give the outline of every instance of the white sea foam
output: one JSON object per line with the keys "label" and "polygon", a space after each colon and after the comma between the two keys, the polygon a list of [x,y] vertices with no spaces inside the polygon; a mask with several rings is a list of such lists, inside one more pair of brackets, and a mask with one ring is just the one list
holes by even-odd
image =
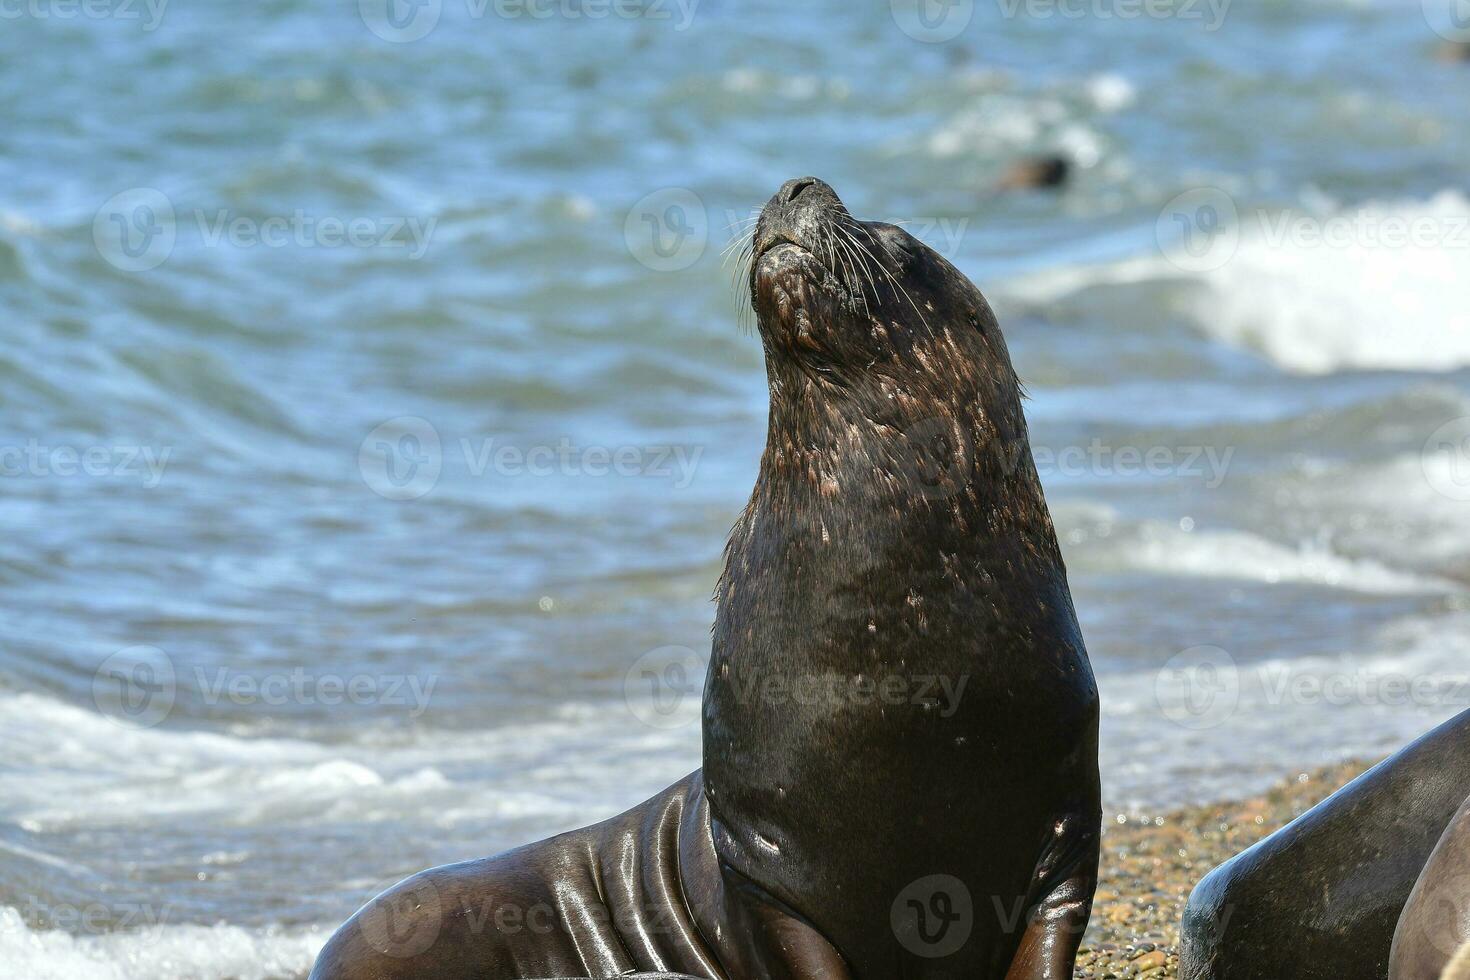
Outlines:
{"label": "white sea foam", "polygon": [[1470,364],[1470,283],[1464,273],[1470,265],[1470,200],[1457,191],[1444,191],[1428,200],[1374,202],[1329,213],[1239,211],[1237,246],[1220,246],[1218,267],[1197,271],[1179,267],[1157,253],[1092,266],[1047,270],[1005,288],[1001,296],[1023,303],[1048,303],[1090,288],[1113,289],[1145,284],[1178,283],[1180,293],[1171,305],[1214,337],[1258,352],[1289,371],[1312,374],[1348,369],[1402,369],[1447,370]]}
{"label": "white sea foam", "polygon": [[1097,107],[1103,112],[1113,112],[1129,106],[1135,101],[1137,92],[1134,85],[1121,75],[1105,73],[1089,78],[1086,83],[1086,91]]}
{"label": "white sea foam", "polygon": [[[1212,296],[1192,311],[1197,320],[1222,338],[1261,350],[1284,367],[1312,374],[1343,368],[1447,369],[1470,363],[1470,209],[1464,195],[1446,191],[1428,201],[1373,204],[1328,217],[1322,226],[1337,220],[1348,241],[1340,246],[1279,237],[1283,226],[1246,224],[1238,254],[1208,277]],[[1400,245],[1387,242],[1391,226],[1420,226],[1431,232],[1424,241],[1409,237]],[[1362,221],[1363,233],[1351,232],[1350,224]]]}
{"label": "white sea foam", "polygon": [[0,907],[0,962],[5,976],[30,980],[200,980],[258,980],[305,975],[331,931],[323,928],[250,930],[230,925],[156,925],[137,930],[78,936],[61,930],[31,930],[15,908]]}
{"label": "white sea foam", "polygon": [[1373,594],[1444,594],[1464,591],[1458,583],[1432,575],[1396,568],[1377,559],[1341,555],[1324,541],[1305,541],[1287,545],[1244,531],[1189,531],[1161,522],[1151,522],[1114,531],[1103,537],[1081,531],[1070,539],[1077,545],[1075,568],[1105,571],[1134,570],[1216,579],[1269,583],[1299,583]]}
{"label": "white sea foam", "polygon": [[[130,728],[98,714],[40,694],[0,695],[0,737],[28,767],[9,774],[0,813],[33,834],[70,828],[139,825],[181,815],[235,825],[277,822],[410,819],[442,825],[455,814],[541,817],[549,827],[565,826],[618,803],[632,804],[698,764],[697,706],[692,701],[689,718],[669,729],[647,728],[617,707],[565,706],[534,723],[466,732],[429,731],[385,745],[371,741],[327,745],[302,739],[250,738],[168,728]],[[642,765],[629,770],[627,758],[637,758]],[[449,778],[448,770],[472,774]]]}

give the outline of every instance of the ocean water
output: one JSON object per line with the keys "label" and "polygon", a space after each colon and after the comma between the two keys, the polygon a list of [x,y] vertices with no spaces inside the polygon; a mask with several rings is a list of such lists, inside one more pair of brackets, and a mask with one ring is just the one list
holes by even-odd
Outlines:
{"label": "ocean water", "polygon": [[[901,220],[978,282],[997,309],[1028,391],[1032,435],[1104,699],[1103,764],[1109,810],[1139,812],[1252,791],[1301,767],[1385,751],[1470,704],[1470,107],[1465,66],[1433,57],[1454,26],[1411,0],[1181,3],[1149,17],[1124,2],[950,4],[646,0],[638,18],[608,4],[263,0],[258,3],[28,0],[0,11],[0,547],[0,973],[29,979],[300,977],[333,927],[375,891],[420,867],[489,853],[616,813],[699,764],[697,701],[722,542],[755,477],[767,406],[759,348],[720,256],[746,217],[789,176],[822,175],[860,217]],[[994,192],[1012,160],[1053,151],[1075,161],[1075,181],[1059,194]]]}

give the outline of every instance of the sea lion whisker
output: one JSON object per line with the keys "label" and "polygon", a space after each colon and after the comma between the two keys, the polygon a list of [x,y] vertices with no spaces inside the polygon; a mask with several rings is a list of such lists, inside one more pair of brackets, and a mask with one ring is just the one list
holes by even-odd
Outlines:
{"label": "sea lion whisker", "polygon": [[750,226],[729,242],[722,251],[722,254],[728,258],[731,254],[737,254],[752,243],[755,230],[755,226]]}
{"label": "sea lion whisker", "polygon": [[891,272],[859,241],[853,236],[852,242],[876,263],[881,271],[886,275],[895,288],[908,302],[926,329],[930,329],[926,319],[908,292]]}
{"label": "sea lion whisker", "polygon": [[[869,264],[870,261],[886,274],[887,270],[883,268],[880,262],[863,248],[849,229],[844,229],[843,233],[853,247],[856,247],[858,257],[875,297],[879,294],[877,278]],[[889,278],[893,278],[890,273]]]}
{"label": "sea lion whisker", "polygon": [[856,294],[856,299],[860,302],[865,315],[870,315],[871,311],[868,303],[865,285],[870,279],[870,274],[858,255],[854,253],[850,246],[839,238],[837,240],[842,249],[851,259],[852,264],[855,268],[850,274],[850,291]]}
{"label": "sea lion whisker", "polygon": [[851,249],[856,243],[850,230],[843,228],[843,233],[850,243],[847,247],[852,252],[862,271],[867,286],[871,288],[875,297],[878,295],[877,281],[868,262],[861,252]]}

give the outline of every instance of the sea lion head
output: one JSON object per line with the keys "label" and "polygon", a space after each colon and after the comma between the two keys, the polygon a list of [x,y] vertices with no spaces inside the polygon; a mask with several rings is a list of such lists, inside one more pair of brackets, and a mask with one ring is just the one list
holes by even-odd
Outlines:
{"label": "sea lion head", "polygon": [[787,181],[763,208],[751,240],[750,296],[767,351],[783,362],[789,361],[831,383],[851,385],[872,369],[890,369],[911,356],[918,359],[908,367],[923,372],[923,353],[965,355],[961,360],[927,365],[951,382],[952,373],[977,357],[1014,378],[989,306],[977,288],[936,251],[900,227],[883,221],[857,221],[828,184],[812,176]]}
{"label": "sea lion head", "polygon": [[999,449],[1010,464],[1001,476],[1026,476],[1030,461],[1019,385],[994,315],[980,291],[938,252],[893,223],[856,220],[830,186],[812,176],[787,181],[763,208],[750,241],[750,293],[765,351],[771,394],[771,429],[768,450],[809,456],[814,449],[827,457],[813,466],[851,468],[869,460],[888,470],[917,455],[928,461],[900,467],[931,483],[935,466],[945,471],[941,496],[969,485],[986,458]]}

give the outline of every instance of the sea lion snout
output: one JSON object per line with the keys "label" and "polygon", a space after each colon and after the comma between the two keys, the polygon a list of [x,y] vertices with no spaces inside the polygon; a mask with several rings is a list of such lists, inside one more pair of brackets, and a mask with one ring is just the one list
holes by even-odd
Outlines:
{"label": "sea lion snout", "polygon": [[784,183],[761,211],[755,241],[755,256],[757,261],[773,248],[786,242],[808,251],[813,251],[820,240],[820,229],[823,223],[848,214],[841,200],[829,184],[813,176],[792,178]]}

